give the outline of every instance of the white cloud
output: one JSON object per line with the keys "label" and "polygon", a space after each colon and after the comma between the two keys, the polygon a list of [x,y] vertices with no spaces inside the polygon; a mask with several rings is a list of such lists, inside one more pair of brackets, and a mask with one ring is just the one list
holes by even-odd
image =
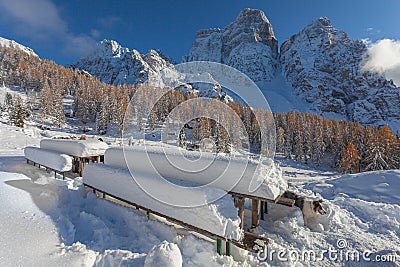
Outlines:
{"label": "white cloud", "polygon": [[392,79],[397,86],[400,86],[400,40],[383,39],[369,46],[367,55],[362,63],[362,70],[365,71],[377,72],[383,75],[388,79]]}
{"label": "white cloud", "polygon": [[70,32],[66,20],[62,18],[55,4],[50,0],[0,0],[0,10],[2,10],[2,15],[1,15],[3,23],[10,23],[18,33],[34,40],[41,40],[45,41],[55,39],[64,44],[63,51],[73,54],[75,56],[79,56],[86,52],[86,49],[92,47],[95,41],[90,35],[77,35]]}

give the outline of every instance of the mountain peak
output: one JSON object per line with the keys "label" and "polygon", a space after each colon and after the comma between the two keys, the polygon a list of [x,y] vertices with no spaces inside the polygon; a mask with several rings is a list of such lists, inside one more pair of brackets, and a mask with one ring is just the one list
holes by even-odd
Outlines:
{"label": "mountain peak", "polygon": [[92,75],[98,77],[103,82],[117,85],[126,83],[129,84],[136,84],[145,82],[150,74],[167,67],[172,68],[171,64],[167,62],[161,57],[157,51],[151,50],[145,55],[140,54],[137,50],[133,49],[131,50],[122,46],[117,41],[105,39],[98,43],[92,52],[88,56],[84,57],[74,64],[68,65],[70,67],[82,70],[85,70]]}
{"label": "mountain peak", "polygon": [[326,26],[332,26],[331,23],[330,19],[326,17],[321,17],[317,19],[316,22],[317,22],[321,25],[325,27]]}
{"label": "mountain peak", "polygon": [[241,11],[235,21],[246,20],[263,21],[269,23],[269,21],[266,16],[264,12],[262,10],[247,8],[245,8],[245,9]]}
{"label": "mountain peak", "polygon": [[326,17],[319,17],[319,18],[312,22],[304,28],[305,30],[308,29],[312,29],[320,31],[320,30],[329,29],[334,29],[334,28],[331,23],[330,19]]}
{"label": "mountain peak", "polygon": [[96,46],[93,51],[88,57],[96,57],[100,58],[109,57],[121,57],[124,53],[129,53],[129,49],[127,48],[122,47],[119,43],[113,40],[103,39],[103,40],[97,43]]}
{"label": "mountain peak", "polygon": [[196,33],[196,39],[193,43],[189,55],[183,58],[183,61],[211,61],[225,64],[234,67],[248,75],[256,82],[260,82],[264,80],[270,81],[274,76],[277,68],[278,46],[273,30],[272,26],[263,11],[254,9],[246,8],[240,12],[236,19],[223,29],[216,28],[207,30],[201,30]]}
{"label": "mountain peak", "polygon": [[252,32],[259,37],[259,41],[265,41],[270,40],[275,38],[272,26],[268,19],[263,11],[255,9],[246,8],[240,12],[235,21],[225,28],[224,30],[229,28],[234,29],[244,30],[247,32]]}

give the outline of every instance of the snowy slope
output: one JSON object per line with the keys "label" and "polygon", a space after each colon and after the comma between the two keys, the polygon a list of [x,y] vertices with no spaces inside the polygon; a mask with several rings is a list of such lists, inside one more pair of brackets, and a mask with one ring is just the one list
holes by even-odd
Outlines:
{"label": "snowy slope", "polygon": [[32,55],[38,57],[38,55],[30,48],[22,45],[18,43],[13,40],[10,40],[0,37],[0,44],[1,46],[17,48],[25,52],[30,55]]}
{"label": "snowy slope", "polygon": [[312,184],[312,188],[315,192],[319,192],[326,198],[333,198],[337,196],[342,196],[360,199],[366,201],[380,202],[400,205],[400,195],[397,193],[400,192],[400,170],[389,170],[387,171],[376,171],[357,174],[348,174],[336,179],[330,180],[325,182]]}

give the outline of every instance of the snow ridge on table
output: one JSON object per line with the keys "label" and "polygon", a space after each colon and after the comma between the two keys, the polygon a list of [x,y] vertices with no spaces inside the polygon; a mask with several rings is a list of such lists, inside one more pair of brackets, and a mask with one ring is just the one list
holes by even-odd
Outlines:
{"label": "snow ridge on table", "polygon": [[132,171],[143,173],[204,185],[209,185],[230,192],[240,193],[273,200],[286,191],[287,187],[287,183],[283,178],[281,169],[271,160],[267,160],[260,165],[257,161],[242,157],[236,156],[232,158],[226,155],[209,153],[189,151],[177,148],[136,146],[127,148],[111,148],[106,151],[105,156],[105,164],[118,167],[128,168]]}
{"label": "snow ridge on table", "polygon": [[40,141],[40,147],[42,148],[62,152],[69,155],[80,157],[89,157],[103,155],[106,150],[107,150],[108,146],[105,142],[102,142],[94,139],[82,140],[74,140],[52,139],[45,139]]}
{"label": "snow ridge on table", "polygon": [[57,171],[64,172],[72,170],[72,158],[69,156],[55,151],[34,147],[26,147],[24,150],[25,158],[26,158],[39,164],[47,167]]}
{"label": "snow ridge on table", "polygon": [[90,164],[84,169],[83,182],[88,185],[131,202],[197,227],[208,231],[214,234],[233,240],[240,240],[242,237],[242,231],[239,225],[240,221],[237,215],[237,211],[234,205],[233,200],[228,194],[209,205],[208,199],[217,194],[225,195],[219,189],[207,187],[208,188],[195,188],[167,186],[156,177],[146,174],[134,173],[135,177],[141,176],[142,180],[149,182],[146,186],[152,186],[159,189],[158,193],[163,195],[164,198],[169,198],[173,202],[179,202],[184,203],[188,206],[192,203],[198,203],[202,201],[203,205],[195,207],[180,207],[169,205],[161,202],[149,195],[136,183],[128,169],[100,164]]}

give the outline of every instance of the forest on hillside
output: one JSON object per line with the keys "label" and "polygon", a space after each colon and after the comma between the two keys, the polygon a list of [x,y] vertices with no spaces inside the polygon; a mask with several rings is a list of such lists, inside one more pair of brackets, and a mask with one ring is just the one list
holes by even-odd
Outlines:
{"label": "forest on hillside", "polygon": [[[276,150],[288,158],[314,165],[327,164],[345,173],[352,173],[365,171],[400,168],[400,145],[399,134],[393,134],[388,126],[381,127],[363,126],[359,123],[325,119],[315,114],[292,112],[272,114],[265,110],[255,110],[240,103],[230,102],[228,107],[236,113],[238,120],[228,116],[226,110],[214,107],[211,102],[200,100],[196,110],[187,108],[179,111],[186,114],[209,114],[186,123],[177,137],[179,145],[186,148],[188,144],[195,145],[205,138],[213,139],[218,153],[228,153],[239,147],[244,147],[255,153],[269,153],[262,150],[261,132],[265,126],[275,122],[276,132],[276,140],[266,140],[270,142],[276,142]],[[157,88],[145,85],[125,85],[117,86],[101,83],[98,79],[83,71],[74,70],[60,66],[51,61],[43,60],[17,49],[0,46],[0,84],[24,88],[27,96],[25,101],[17,94],[7,94],[4,103],[0,103],[2,111],[8,113],[10,123],[20,127],[24,127],[24,120],[29,119],[36,113],[41,123],[47,123],[61,128],[66,122],[66,114],[63,104],[63,97],[71,96],[74,100],[74,108],[72,116],[82,124],[95,124],[97,133],[105,134],[110,127],[123,128],[124,118],[130,100],[140,88],[144,95],[140,96],[143,106],[152,103],[151,95],[157,95],[155,91],[164,90],[163,96],[152,109],[146,120],[138,119],[139,127],[145,130],[153,130],[165,124],[169,113],[176,107],[190,99],[196,98],[197,94],[162,88]],[[247,136],[238,136],[238,130],[243,128]],[[209,118],[213,114],[219,114],[219,120]],[[245,146],[242,139],[246,139]],[[256,118],[262,118],[260,122]]]}

